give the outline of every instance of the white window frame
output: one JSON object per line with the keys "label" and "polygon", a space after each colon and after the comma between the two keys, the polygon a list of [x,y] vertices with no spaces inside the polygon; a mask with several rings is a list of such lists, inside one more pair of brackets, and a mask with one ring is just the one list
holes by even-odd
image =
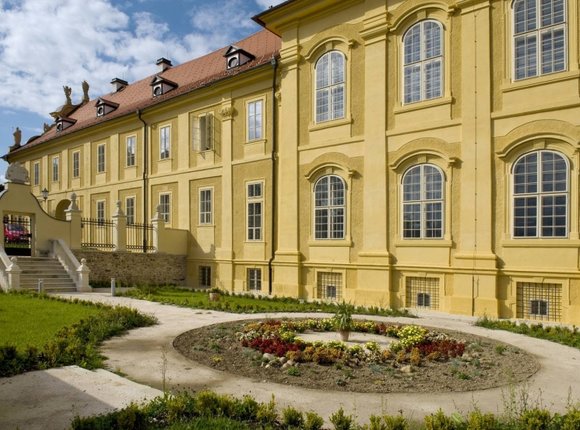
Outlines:
{"label": "white window frame", "polygon": [[[199,218],[198,216],[199,225],[213,225],[213,187],[205,187],[199,189],[199,200],[198,198],[199,206]],[[209,195],[209,199],[205,198]]]}
{"label": "white window frame", "polygon": [[38,161],[33,163],[33,185],[35,186],[39,186],[40,184],[40,161],[39,163]]}
{"label": "white window frame", "polygon": [[59,180],[59,174],[60,166],[59,168],[60,163],[59,161],[60,157],[59,156],[56,156],[52,157],[52,182],[58,182]]}
{"label": "white window frame", "polygon": [[261,292],[262,288],[262,272],[261,268],[247,268],[247,287],[248,291]]}
{"label": "white window frame", "polygon": [[80,151],[74,151],[72,154],[72,177],[75,178],[79,178],[80,176]]}
{"label": "white window frame", "polygon": [[215,149],[215,125],[216,119],[213,112],[207,112],[202,114],[195,116],[193,120],[192,145],[195,152],[200,152],[211,151]]}
{"label": "white window frame", "polygon": [[125,209],[126,221],[127,225],[130,225],[135,224],[135,215],[136,201],[136,197],[134,196],[127,196],[125,199]]}
{"label": "white window frame", "polygon": [[[314,113],[315,123],[322,123],[345,118],[347,106],[347,60],[345,54],[338,50],[332,50],[325,53],[318,58],[314,67]],[[341,58],[342,64],[342,79],[338,76],[337,81],[333,81],[334,67],[333,62],[333,58]],[[322,107],[319,105],[321,101],[327,101],[328,108],[321,112]],[[323,74],[327,75],[325,81],[321,75]],[[328,59],[326,65],[322,63]],[[339,96],[342,95],[342,102]]]}
{"label": "white window frame", "polygon": [[171,155],[171,125],[166,125],[159,128],[159,160],[165,160],[170,159]]}
{"label": "white window frame", "polygon": [[[247,141],[249,142],[258,140],[262,140],[264,137],[264,105],[265,107],[264,99],[256,99],[248,102],[246,107],[247,113]],[[259,112],[257,111],[259,106]]]}
{"label": "white window frame", "polygon": [[[159,193],[159,214],[166,224],[171,222],[171,195],[170,191],[165,193]],[[166,202],[162,201],[166,198],[167,200]]]}
{"label": "white window frame", "polygon": [[106,170],[106,149],[105,144],[99,144],[96,149],[97,153],[97,173],[104,173]]}
{"label": "white window frame", "polygon": [[105,221],[106,217],[106,201],[104,200],[97,200],[95,203],[95,213],[96,219],[99,223],[103,223]]}
{"label": "white window frame", "polygon": [[[517,18],[515,10],[517,4],[523,0],[516,0],[512,2],[511,9],[512,41],[511,45],[512,53],[512,78],[514,82],[550,74],[563,72],[568,70],[568,42],[567,1],[563,0],[563,21],[559,23],[553,24],[542,25],[542,9],[540,0],[535,0],[535,8],[536,14],[534,24],[535,28],[517,33]],[[563,45],[563,64],[561,69],[556,69],[554,59],[552,54],[551,70],[544,72],[543,53],[544,55],[542,36],[557,31],[562,31]],[[517,56],[517,41],[522,38],[526,41],[531,38],[535,38],[536,49],[535,56],[531,57],[535,62],[535,71],[529,74],[524,70],[524,76],[518,77],[518,70],[517,63],[519,59]],[[559,0],[553,0],[550,4],[552,10],[554,2]],[[527,59],[524,53],[523,60]]]}
{"label": "white window frame", "polygon": [[[259,242],[264,240],[263,235],[264,205],[264,181],[254,181],[246,183],[246,237],[247,241]],[[260,192],[258,196],[256,192],[258,186]],[[256,212],[259,208],[259,213]]]}
{"label": "white window frame", "polygon": [[[440,98],[444,96],[445,64],[445,46],[444,39],[445,37],[443,24],[437,20],[427,19],[416,23],[407,29],[402,38],[401,61],[402,67],[401,82],[402,94],[401,98],[403,106],[424,101]],[[439,55],[434,55],[427,58],[426,48],[427,44],[425,28],[427,24],[435,24],[439,29]],[[411,36],[411,32],[418,27],[419,30],[419,60],[413,61],[407,63],[405,50],[407,38]],[[408,91],[406,71],[415,68],[418,70],[419,82],[419,91],[418,98],[407,98],[412,94]],[[434,94],[429,97],[427,87],[429,66],[439,63],[439,74],[438,89],[434,86]]]}
{"label": "white window frame", "polygon": [[134,167],[136,164],[136,140],[137,140],[135,135],[131,135],[126,137],[125,149],[126,159],[126,167]]}
{"label": "white window frame", "polygon": [[[313,232],[314,240],[345,240],[347,232],[347,182],[340,176],[335,174],[323,175],[315,181],[312,189],[313,207],[312,221],[313,223]],[[332,178],[337,178],[342,186],[342,204],[339,203],[341,198],[340,194],[336,194],[336,190],[332,190]],[[323,205],[318,196],[322,197],[327,194],[327,203]],[[326,223],[321,223],[316,221],[324,218],[325,213]],[[327,187],[324,189],[317,190],[319,184]],[[325,230],[319,230],[319,226],[327,225]],[[322,184],[323,181],[327,181],[327,184]]]}
{"label": "white window frame", "polygon": [[[565,239],[569,237],[570,229],[571,169],[568,157],[562,152],[550,150],[539,150],[527,152],[518,157],[512,165],[510,174],[512,183],[511,186],[511,207],[512,211],[511,220],[511,233],[513,239]],[[550,172],[543,171],[543,156],[548,153],[552,153],[561,158],[565,162],[566,170],[565,189],[554,191],[543,191],[543,175]],[[565,225],[556,227],[563,228],[565,234],[561,235],[544,235],[543,228],[550,228],[544,224],[544,208],[549,208],[548,204],[543,203],[542,199],[551,197],[565,197],[565,213],[558,216],[565,216]],[[537,154],[536,169],[535,174],[537,179],[535,192],[516,192],[516,187],[515,170],[519,163],[532,154]],[[536,216],[535,235],[520,234],[516,235],[516,217],[518,214],[516,199],[535,199]],[[522,186],[527,187],[532,182],[527,182]]]}
{"label": "white window frame", "polygon": [[[445,190],[446,186],[444,172],[437,166],[430,163],[423,163],[409,167],[404,173],[401,179],[401,237],[405,240],[439,240],[444,238],[445,230]],[[406,236],[405,221],[405,208],[419,205],[419,236]],[[419,168],[419,199],[406,199],[405,180],[407,176]],[[439,174],[440,182],[440,198],[428,198],[427,193],[432,190],[433,183],[428,183],[426,179],[426,168],[432,169]],[[440,220],[428,220],[427,215],[431,213],[440,213]],[[439,221],[440,228],[429,228],[429,221]],[[429,211],[429,205],[440,205],[439,211]],[[428,231],[436,231],[439,230],[439,235],[431,235]],[[415,229],[407,231],[417,231]]]}

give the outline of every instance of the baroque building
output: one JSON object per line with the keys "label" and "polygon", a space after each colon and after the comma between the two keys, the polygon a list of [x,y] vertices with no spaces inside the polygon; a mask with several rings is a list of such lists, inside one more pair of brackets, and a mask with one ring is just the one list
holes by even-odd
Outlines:
{"label": "baroque building", "polygon": [[169,227],[188,231],[188,286],[214,286],[235,291],[252,291],[310,299],[347,300],[357,304],[431,309],[460,314],[580,323],[580,238],[579,233],[580,93],[578,0],[315,0],[289,0],[253,18],[266,29],[229,47],[175,67],[166,59],[159,59],[160,73],[133,84],[114,79],[115,90],[59,116],[44,134],[12,149],[5,159],[23,163],[30,172],[33,193],[40,198],[43,187],[50,191],[45,210],[59,218],[69,203],[68,197],[73,189],[85,216],[108,218],[116,201],[120,200],[130,222],[146,222],[157,206]]}

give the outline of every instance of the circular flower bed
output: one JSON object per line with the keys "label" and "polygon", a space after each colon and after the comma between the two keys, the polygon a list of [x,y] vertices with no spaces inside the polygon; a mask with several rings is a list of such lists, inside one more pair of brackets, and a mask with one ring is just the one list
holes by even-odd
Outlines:
{"label": "circular flower bed", "polygon": [[348,346],[342,341],[316,342],[307,342],[298,335],[307,331],[322,332],[334,331],[332,319],[309,319],[300,321],[290,321],[270,320],[246,324],[237,335],[242,345],[279,358],[285,358],[289,364],[314,362],[325,366],[339,362],[352,367],[374,363],[386,363],[394,361],[398,363],[408,363],[418,366],[423,360],[434,361],[443,361],[462,356],[465,350],[465,343],[457,340],[444,333],[435,332],[415,325],[389,325],[381,322],[363,321],[354,321],[353,331],[386,336],[394,339],[386,349],[381,348],[377,342],[368,342],[363,345]]}

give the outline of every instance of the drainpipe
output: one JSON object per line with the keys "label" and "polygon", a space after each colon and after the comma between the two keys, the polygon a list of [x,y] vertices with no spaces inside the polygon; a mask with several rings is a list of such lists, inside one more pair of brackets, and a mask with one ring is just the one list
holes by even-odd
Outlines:
{"label": "drainpipe", "polygon": [[143,125],[143,174],[142,172],[143,189],[143,253],[146,253],[148,244],[147,239],[148,208],[148,135],[147,124],[142,118],[142,111],[139,109],[135,110],[139,120]]}
{"label": "drainpipe", "polygon": [[272,294],[273,278],[273,268],[272,264],[275,256],[276,228],[277,209],[276,190],[277,186],[276,177],[277,173],[276,168],[277,133],[276,120],[277,105],[276,96],[276,80],[278,64],[277,60],[273,55],[271,62],[273,72],[272,79],[272,107],[271,111],[272,123],[272,150],[271,154],[272,172],[272,182],[271,193],[272,197],[271,236],[271,255],[268,264],[268,292],[270,296]]}

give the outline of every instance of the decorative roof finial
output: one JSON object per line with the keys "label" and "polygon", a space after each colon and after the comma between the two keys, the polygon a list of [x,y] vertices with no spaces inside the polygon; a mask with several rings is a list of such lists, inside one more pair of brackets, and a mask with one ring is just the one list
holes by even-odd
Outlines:
{"label": "decorative roof finial", "polygon": [[71,87],[67,86],[63,86],[63,88],[66,99],[65,105],[72,105],[72,101],[71,97],[72,91]]}
{"label": "decorative roof finial", "polygon": [[89,102],[89,85],[87,81],[85,79],[82,83],[83,96],[82,103],[83,104],[85,104]]}

